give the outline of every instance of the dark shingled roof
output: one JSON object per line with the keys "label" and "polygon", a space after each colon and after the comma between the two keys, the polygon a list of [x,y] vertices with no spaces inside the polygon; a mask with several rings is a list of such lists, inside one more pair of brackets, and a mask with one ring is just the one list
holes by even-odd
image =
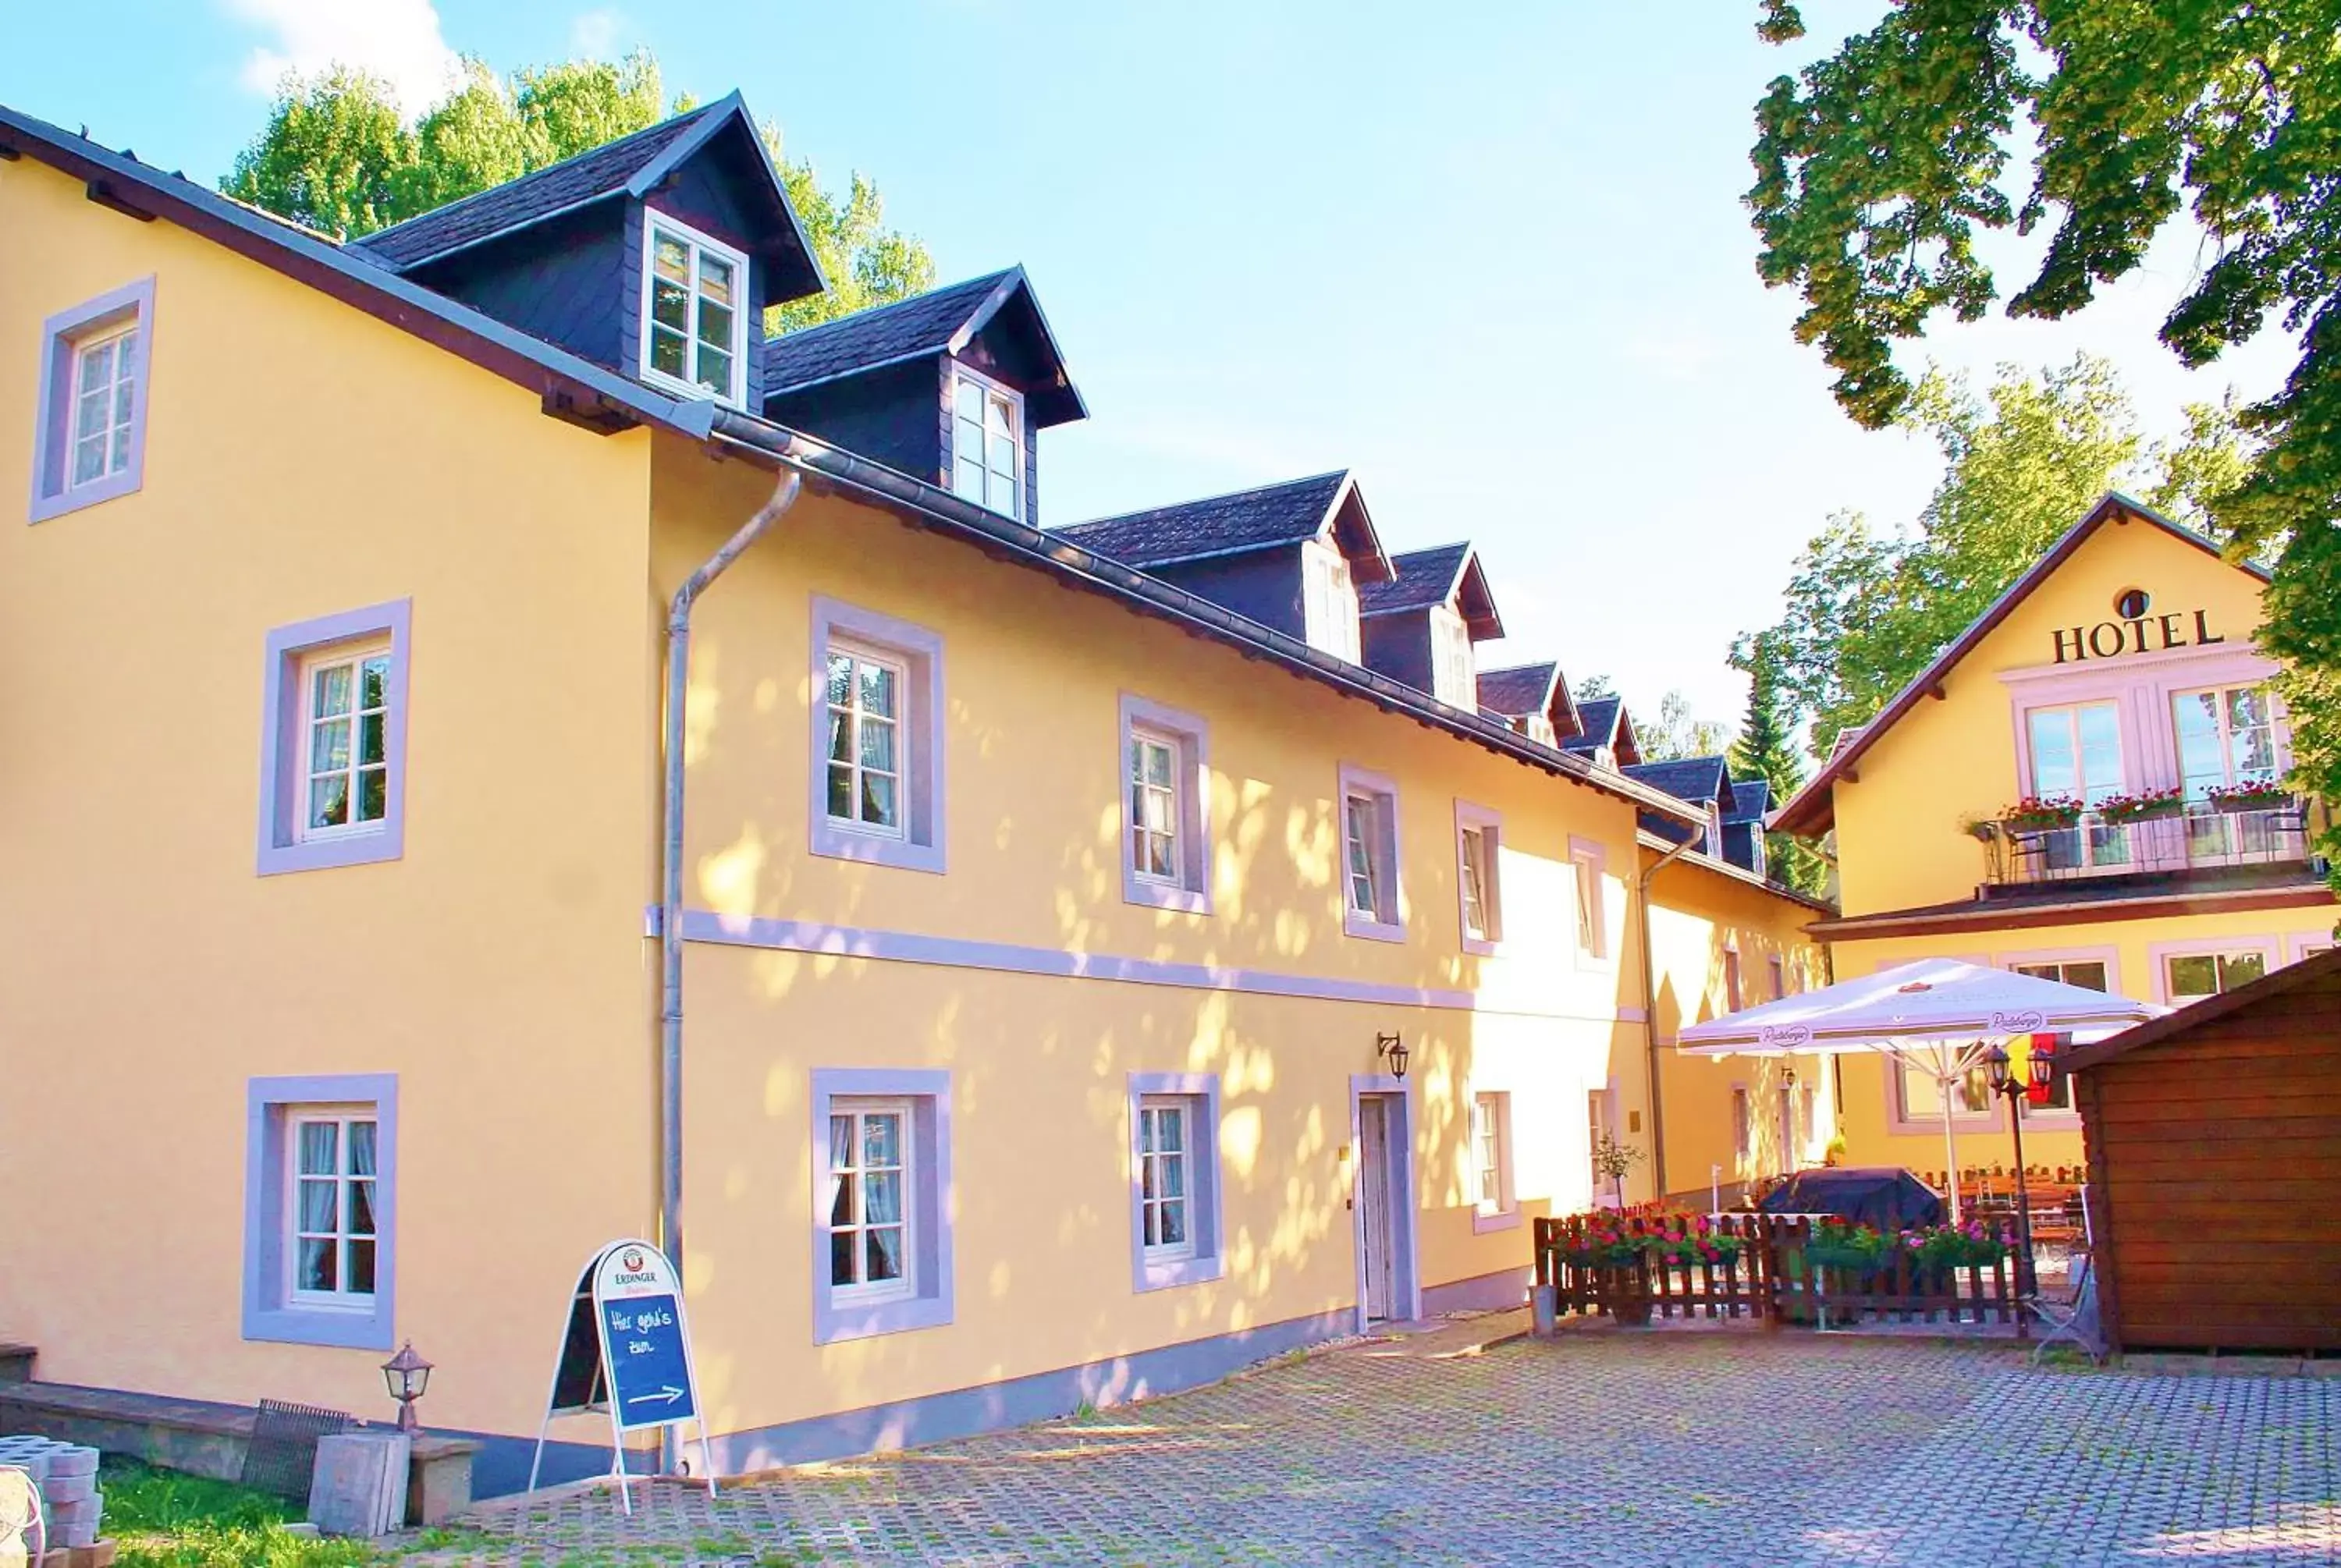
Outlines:
{"label": "dark shingled roof", "polygon": [[615,193],[704,118],[726,108],[728,98],[582,153],[560,163],[430,211],[351,242],[351,248],[402,269],[498,233],[531,223],[562,210]]}
{"label": "dark shingled roof", "polygon": [[1700,803],[1721,799],[1728,811],[1732,797],[1725,759],[1720,754],[1702,757],[1639,763],[1621,768],[1626,776],[1681,799]]}
{"label": "dark shingled roof", "polygon": [[941,353],[1001,285],[1021,275],[1020,269],[1011,268],[792,332],[768,343],[765,357],[767,395],[777,395],[811,383],[928,353]]}
{"label": "dark shingled roof", "polygon": [[1613,742],[1622,708],[1622,699],[1612,696],[1580,700],[1578,705],[1583,730],[1563,741],[1564,749],[1589,752]]}
{"label": "dark shingled roof", "polygon": [[1318,536],[1349,475],[1345,470],[1299,480],[1072,525],[1055,531],[1064,539],[1131,565],[1141,568],[1281,544],[1300,542]]}
{"label": "dark shingled roof", "polygon": [[1550,661],[1498,670],[1482,670],[1477,674],[1477,694],[1480,707],[1510,719],[1546,715],[1558,668]]}
{"label": "dark shingled roof", "polygon": [[1471,548],[1468,543],[1457,543],[1392,555],[1395,576],[1388,582],[1360,586],[1359,596],[1361,615],[1430,609],[1448,602]]}
{"label": "dark shingled roof", "polygon": [[1759,823],[1771,808],[1769,781],[1760,779],[1732,780],[1732,790],[1735,805],[1725,813],[1726,823],[1750,822]]}

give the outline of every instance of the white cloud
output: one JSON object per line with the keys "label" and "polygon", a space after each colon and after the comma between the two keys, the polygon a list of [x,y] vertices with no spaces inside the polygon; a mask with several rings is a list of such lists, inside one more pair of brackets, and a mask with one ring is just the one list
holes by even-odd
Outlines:
{"label": "white cloud", "polygon": [[573,19],[570,30],[569,48],[572,58],[608,61],[617,58],[619,40],[628,25],[623,14],[613,7],[604,6],[583,13]]}
{"label": "white cloud", "polygon": [[310,75],[338,64],[368,71],[387,83],[402,113],[412,120],[443,97],[460,78],[461,60],[445,41],[433,0],[225,0],[230,13],[267,35],[248,55],[241,75],[245,85],[260,93],[273,93],[287,73]]}

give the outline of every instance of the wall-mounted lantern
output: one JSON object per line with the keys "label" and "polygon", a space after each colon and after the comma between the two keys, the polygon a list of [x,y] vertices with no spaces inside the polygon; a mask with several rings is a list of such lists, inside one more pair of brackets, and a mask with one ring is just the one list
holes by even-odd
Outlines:
{"label": "wall-mounted lantern", "polygon": [[1375,1044],[1377,1058],[1386,1061],[1392,1076],[1401,1080],[1406,1077],[1410,1053],[1399,1033],[1378,1034]]}

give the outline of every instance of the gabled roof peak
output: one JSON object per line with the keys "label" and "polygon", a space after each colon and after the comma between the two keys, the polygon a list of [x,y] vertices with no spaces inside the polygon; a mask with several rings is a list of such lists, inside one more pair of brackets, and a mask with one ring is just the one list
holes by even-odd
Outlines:
{"label": "gabled roof peak", "polygon": [[1351,471],[1337,471],[1070,525],[1055,531],[1066,539],[1136,567],[1160,567],[1302,543],[1332,530],[1362,589],[1388,580],[1394,570],[1380,543]]}

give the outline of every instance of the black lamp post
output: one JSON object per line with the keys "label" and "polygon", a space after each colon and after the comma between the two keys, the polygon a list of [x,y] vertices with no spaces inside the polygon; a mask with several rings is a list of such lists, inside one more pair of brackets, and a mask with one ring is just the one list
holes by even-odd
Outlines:
{"label": "black lamp post", "polygon": [[[2027,1051],[2027,1079],[2019,1081],[2010,1071],[2010,1058],[2003,1047],[1995,1045],[1985,1057],[1992,1092],[2007,1097],[2016,1170],[2019,1251],[2016,1286],[2020,1296],[2034,1295],[2037,1281],[2034,1269],[2027,1184],[2021,1138],[2021,1115],[2017,1102],[2018,1096],[2044,1100],[2050,1061],[2038,1044],[2045,1037],[2033,1036],[2034,1045]],[[2037,1091],[2029,1080],[2037,1079],[2041,1087]]]}
{"label": "black lamp post", "polygon": [[416,1353],[409,1340],[395,1355],[382,1366],[390,1396],[400,1404],[397,1430],[413,1435],[420,1430],[413,1405],[425,1393],[433,1365]]}
{"label": "black lamp post", "polygon": [[1401,1080],[1405,1077],[1409,1060],[1409,1050],[1398,1033],[1378,1034],[1376,1040],[1377,1057],[1388,1062],[1392,1076]]}

